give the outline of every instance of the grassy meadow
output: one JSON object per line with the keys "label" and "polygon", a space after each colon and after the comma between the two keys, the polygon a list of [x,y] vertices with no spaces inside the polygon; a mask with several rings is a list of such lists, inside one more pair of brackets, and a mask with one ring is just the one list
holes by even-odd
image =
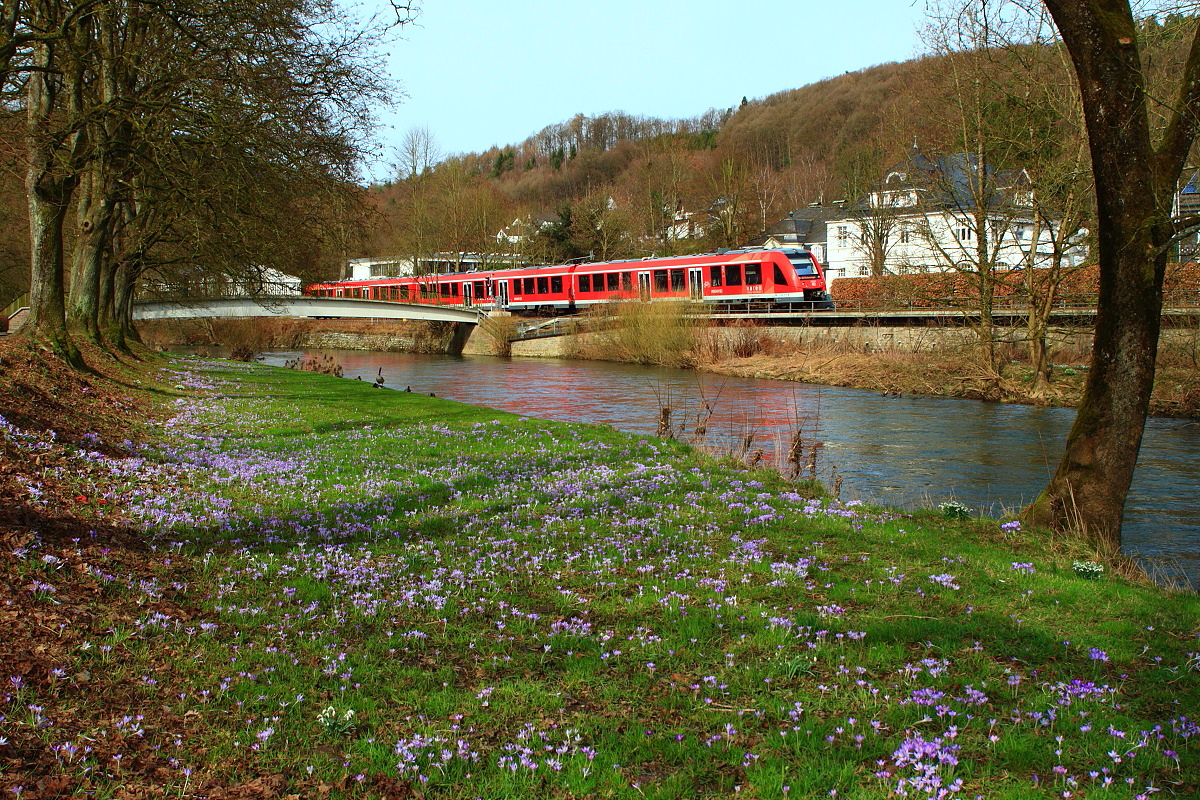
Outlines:
{"label": "grassy meadow", "polygon": [[[81,540],[31,538],[10,555],[24,591],[51,612],[69,582],[100,605],[122,603],[134,613],[91,625],[48,669],[0,676],[0,787],[17,797],[98,797],[753,798],[1200,797],[1200,602],[1195,594],[1159,589],[1079,543],[945,510],[906,514],[809,497],[778,475],[717,463],[679,443],[530,419],[322,375],[192,358],[172,362],[164,379],[175,395],[175,414],[156,441],[112,455],[80,448],[79,496],[106,498],[90,512],[98,522],[117,517],[144,534],[153,549],[135,571]],[[45,438],[0,424],[8,445],[36,452]]]}

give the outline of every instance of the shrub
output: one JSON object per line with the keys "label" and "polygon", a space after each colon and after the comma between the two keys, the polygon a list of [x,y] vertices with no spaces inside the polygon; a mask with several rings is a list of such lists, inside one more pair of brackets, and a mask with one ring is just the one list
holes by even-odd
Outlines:
{"label": "shrub", "polygon": [[338,377],[343,377],[343,368],[333,357],[327,354],[316,355],[309,353],[299,358],[290,360],[284,364],[287,368],[313,372]]}

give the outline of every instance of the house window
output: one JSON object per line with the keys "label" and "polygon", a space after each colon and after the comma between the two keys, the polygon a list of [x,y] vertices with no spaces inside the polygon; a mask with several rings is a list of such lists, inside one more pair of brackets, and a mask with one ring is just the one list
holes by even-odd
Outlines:
{"label": "house window", "polygon": [[899,230],[899,242],[902,244],[909,244],[911,239],[911,229],[907,226],[901,226]]}
{"label": "house window", "polygon": [[837,228],[837,242],[840,247],[845,247],[849,245],[850,235],[848,226],[840,225]]}
{"label": "house window", "polygon": [[870,276],[870,269],[868,265],[859,265],[858,272],[859,276]]}
{"label": "house window", "polygon": [[973,240],[973,232],[969,226],[960,226],[957,230],[957,237],[960,242],[969,242]]}

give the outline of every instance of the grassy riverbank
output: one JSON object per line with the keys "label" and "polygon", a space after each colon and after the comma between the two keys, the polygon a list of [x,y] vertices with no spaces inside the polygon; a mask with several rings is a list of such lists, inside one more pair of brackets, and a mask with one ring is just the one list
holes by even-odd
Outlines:
{"label": "grassy riverbank", "polygon": [[10,507],[3,518],[4,622],[19,634],[0,696],[0,787],[24,798],[91,792],[100,797],[830,797],[948,796],[1001,798],[1162,795],[1188,797],[1200,792],[1200,600],[1154,587],[1111,560],[1097,581],[1076,574],[1073,561],[1103,560],[1083,546],[983,520],[954,520],[937,511],[911,516],[808,499],[778,476],[723,467],[676,443],[534,420],[323,376],[235,363],[173,361],[150,387],[168,402],[169,420],[139,445],[74,432],[54,439],[33,424],[0,426]]}

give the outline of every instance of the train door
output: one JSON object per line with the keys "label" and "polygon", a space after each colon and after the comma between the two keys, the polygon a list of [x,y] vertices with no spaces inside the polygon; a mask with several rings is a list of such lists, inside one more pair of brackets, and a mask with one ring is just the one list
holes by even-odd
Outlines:
{"label": "train door", "polygon": [[509,289],[507,280],[500,280],[498,283],[499,288],[498,301],[499,308],[506,309],[509,304]]}
{"label": "train door", "polygon": [[688,273],[689,277],[689,289],[690,299],[694,301],[703,301],[703,270],[700,268],[690,268]]}
{"label": "train door", "polygon": [[462,285],[462,291],[463,305],[470,308],[473,304],[473,290],[471,282],[465,280]]}
{"label": "train door", "polygon": [[651,272],[638,272],[638,278],[639,296],[642,301],[648,301],[650,298],[651,276]]}

